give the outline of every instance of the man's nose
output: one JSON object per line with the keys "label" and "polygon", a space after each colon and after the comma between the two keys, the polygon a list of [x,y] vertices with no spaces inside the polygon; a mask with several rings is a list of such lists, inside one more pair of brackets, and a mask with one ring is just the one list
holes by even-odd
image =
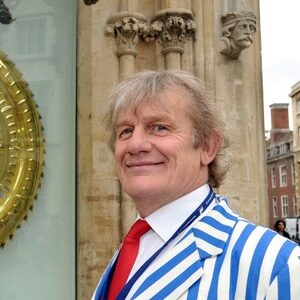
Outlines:
{"label": "man's nose", "polygon": [[151,149],[151,143],[149,135],[144,129],[139,128],[135,128],[135,129],[131,137],[129,138],[128,143],[128,152],[130,152],[132,154],[137,154],[141,152],[149,152]]}

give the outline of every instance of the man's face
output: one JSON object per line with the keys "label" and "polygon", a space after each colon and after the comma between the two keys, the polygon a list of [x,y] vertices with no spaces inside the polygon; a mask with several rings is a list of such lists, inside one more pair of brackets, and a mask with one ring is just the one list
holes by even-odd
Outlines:
{"label": "man's face", "polygon": [[119,113],[116,124],[116,136],[115,155],[117,167],[117,172],[123,188],[133,199],[140,214],[144,217],[164,205],[192,191],[207,182],[207,167],[201,163],[201,156],[203,152],[201,148],[195,149],[192,144],[193,136],[193,128],[192,123],[187,114],[188,103],[182,93],[177,91],[165,91],[163,95],[165,104],[141,102],[136,109],[128,108]]}
{"label": "man's face", "polygon": [[253,36],[256,30],[255,23],[245,19],[238,22],[237,23],[232,32],[232,37],[236,45],[243,49],[248,47],[252,45],[253,40]]}

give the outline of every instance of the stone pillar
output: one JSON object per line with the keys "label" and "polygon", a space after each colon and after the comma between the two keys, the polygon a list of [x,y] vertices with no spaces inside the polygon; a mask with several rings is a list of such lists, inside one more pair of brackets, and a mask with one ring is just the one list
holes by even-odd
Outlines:
{"label": "stone pillar", "polygon": [[[135,71],[135,61],[138,53],[136,47],[140,38],[146,31],[148,27],[146,22],[146,18],[142,14],[132,11],[137,5],[136,1],[121,1],[120,9],[128,9],[128,11],[122,11],[107,19],[106,33],[112,35],[116,38],[117,48],[116,54],[119,58],[119,76],[120,80],[134,73]],[[120,225],[119,223],[120,240],[121,241],[136,217],[136,212],[132,201],[128,195],[124,192],[119,184],[118,194],[120,201],[119,205],[120,207]]]}
{"label": "stone pillar", "polygon": [[122,12],[126,11],[135,12],[138,10],[137,3],[138,5],[137,1],[139,0],[120,0],[120,7],[119,11]]}
{"label": "stone pillar", "polygon": [[143,35],[147,28],[147,24],[146,19],[142,14],[136,12],[128,11],[124,11],[118,13],[111,17],[107,20],[106,33],[112,35],[116,38],[117,46],[117,52],[116,54],[119,58],[120,74],[120,78],[122,78],[132,74],[135,72],[135,58],[137,54],[136,46],[139,41],[140,36]]}
{"label": "stone pillar", "polygon": [[[168,8],[158,11],[152,19],[151,30],[153,35],[159,42],[162,46],[162,53],[165,58],[165,69],[181,69],[181,56],[184,51],[184,44],[190,37],[194,38],[196,29],[196,25],[194,21],[192,12],[186,9],[172,8]],[[173,3],[168,3],[173,6],[175,5],[174,1],[166,1]]]}
{"label": "stone pillar", "polygon": [[162,3],[163,1],[163,6],[166,8],[176,9],[177,7],[177,0],[163,0]]}

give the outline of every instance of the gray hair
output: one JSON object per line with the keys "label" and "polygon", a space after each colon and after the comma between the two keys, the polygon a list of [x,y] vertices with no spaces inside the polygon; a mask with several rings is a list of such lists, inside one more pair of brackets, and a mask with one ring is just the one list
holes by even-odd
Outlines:
{"label": "gray hair", "polygon": [[224,125],[215,106],[214,100],[209,97],[203,87],[203,82],[191,74],[187,72],[176,70],[169,71],[146,71],[135,74],[122,81],[111,91],[104,120],[106,127],[110,132],[110,138],[109,145],[112,151],[114,151],[116,136],[115,127],[118,115],[123,110],[129,107],[135,108],[142,102],[154,103],[158,102],[164,105],[164,100],[163,93],[167,90],[174,90],[182,93],[190,103],[188,114],[193,124],[194,133],[193,136],[193,147],[197,148],[201,146],[205,147],[206,137],[219,135],[223,141],[223,145],[219,150],[215,158],[208,166],[209,172],[209,178],[208,183],[214,187],[219,187],[223,180],[228,169],[228,164],[225,158],[225,149],[228,145],[224,130]]}

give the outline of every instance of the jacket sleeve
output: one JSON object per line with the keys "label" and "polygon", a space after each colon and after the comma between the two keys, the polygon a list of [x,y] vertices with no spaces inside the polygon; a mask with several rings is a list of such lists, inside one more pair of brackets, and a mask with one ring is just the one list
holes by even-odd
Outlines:
{"label": "jacket sleeve", "polygon": [[278,273],[274,279],[270,284],[269,288],[266,295],[266,300],[276,300],[274,299],[283,300],[289,299],[292,300],[300,300],[300,247],[296,247],[289,258],[286,264]]}

